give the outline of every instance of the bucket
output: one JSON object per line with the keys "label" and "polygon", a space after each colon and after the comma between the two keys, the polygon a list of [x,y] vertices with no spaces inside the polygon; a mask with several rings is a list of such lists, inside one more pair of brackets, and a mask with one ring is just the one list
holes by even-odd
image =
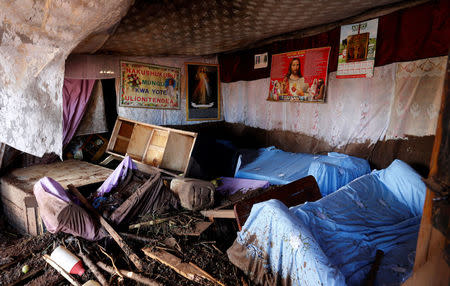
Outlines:
{"label": "bucket", "polygon": [[58,246],[52,253],[50,257],[54,261],[60,266],[67,272],[71,274],[76,274],[80,276],[82,276],[85,271],[83,267],[82,262],[79,258],[68,250],[63,246]]}

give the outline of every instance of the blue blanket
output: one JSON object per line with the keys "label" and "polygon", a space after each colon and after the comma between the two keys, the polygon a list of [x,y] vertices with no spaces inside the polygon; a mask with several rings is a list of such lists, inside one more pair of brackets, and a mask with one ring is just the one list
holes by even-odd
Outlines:
{"label": "blue blanket", "polygon": [[284,185],[310,175],[315,177],[322,195],[326,196],[356,178],[370,172],[370,167],[368,162],[363,159],[333,152],[326,155],[317,155],[302,153],[292,153],[283,151],[272,147],[258,149],[258,156],[240,168],[234,177],[269,181],[272,185]]}
{"label": "blue blanket", "polygon": [[252,277],[264,284],[321,285],[361,285],[368,273],[375,258],[376,249],[381,249],[385,252],[377,276],[376,285],[399,285],[412,269],[419,227],[426,189],[419,175],[403,162],[396,160],[386,169],[362,176],[333,193],[315,202],[306,203],[289,209],[279,201],[273,200],[254,205],[250,215],[233,245],[228,251],[230,260]]}

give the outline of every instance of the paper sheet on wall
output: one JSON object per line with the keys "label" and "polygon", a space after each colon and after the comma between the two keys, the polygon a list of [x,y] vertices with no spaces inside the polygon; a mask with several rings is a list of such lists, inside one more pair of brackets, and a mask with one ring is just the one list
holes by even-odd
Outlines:
{"label": "paper sheet on wall", "polygon": [[378,19],[373,19],[373,20],[342,26],[340,36],[338,66],[336,77],[339,78],[368,78],[373,77],[376,47],[378,23]]}

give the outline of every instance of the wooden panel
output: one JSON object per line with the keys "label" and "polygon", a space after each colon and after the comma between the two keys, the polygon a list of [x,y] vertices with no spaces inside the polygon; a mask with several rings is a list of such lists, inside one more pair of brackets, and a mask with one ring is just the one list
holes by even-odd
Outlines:
{"label": "wooden panel", "polygon": [[121,121],[121,125],[118,134],[120,136],[125,136],[123,137],[131,138],[133,132],[134,126],[136,124],[125,121]]}
{"label": "wooden panel", "polygon": [[147,143],[150,138],[153,128],[146,126],[136,124],[133,130],[127,149],[126,153],[131,157],[138,160],[141,160],[144,154],[146,147]]}
{"label": "wooden panel", "polygon": [[120,138],[118,138],[115,140],[115,144],[113,150],[113,151],[120,154],[125,154],[127,151],[128,146],[129,142],[129,140],[125,140]]}
{"label": "wooden panel", "polygon": [[247,199],[237,203],[234,207],[235,214],[239,229],[240,230],[250,214],[251,209],[254,204],[272,199],[276,199],[281,201],[288,207],[295,206],[308,201],[311,202],[318,200],[322,197],[315,179],[313,176],[308,176],[283,186],[271,189],[255,197]]}
{"label": "wooden panel", "polygon": [[164,153],[164,149],[160,149],[160,147],[150,146],[152,145],[150,145],[146,153],[145,157],[143,161],[146,165],[147,164],[157,167],[159,167],[160,166],[163,159]]}
{"label": "wooden panel", "polygon": [[170,132],[164,155],[163,160],[161,164],[161,168],[163,168],[184,173],[185,173],[188,166],[192,150],[193,145],[195,141],[194,137],[176,133],[174,132]]}
{"label": "wooden panel", "polygon": [[169,132],[164,130],[155,130],[155,131],[151,139],[150,144],[156,146],[164,148],[165,147],[168,140],[168,138]]}

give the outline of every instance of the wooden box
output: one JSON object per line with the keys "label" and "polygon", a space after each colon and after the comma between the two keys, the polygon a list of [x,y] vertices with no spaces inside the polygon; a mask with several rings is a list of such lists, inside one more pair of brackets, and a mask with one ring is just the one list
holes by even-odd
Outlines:
{"label": "wooden box", "polygon": [[135,162],[167,170],[184,176],[188,170],[192,151],[196,141],[197,133],[190,132],[143,123],[119,117],[118,117],[107,148],[107,153],[119,158],[123,158],[127,155],[131,157]]}
{"label": "wooden box", "polygon": [[39,215],[39,211],[36,200],[33,193],[33,187],[36,182],[43,177],[47,176],[52,178],[58,182],[66,189],[68,184],[72,184],[78,187],[95,183],[102,182],[112,173],[112,170],[96,165],[87,162],[75,160],[70,160],[66,161],[45,165],[37,165],[26,168],[16,169],[0,178],[0,196],[3,207],[3,211],[9,222],[13,226],[20,232],[32,235],[38,235],[43,233],[43,225]]}

